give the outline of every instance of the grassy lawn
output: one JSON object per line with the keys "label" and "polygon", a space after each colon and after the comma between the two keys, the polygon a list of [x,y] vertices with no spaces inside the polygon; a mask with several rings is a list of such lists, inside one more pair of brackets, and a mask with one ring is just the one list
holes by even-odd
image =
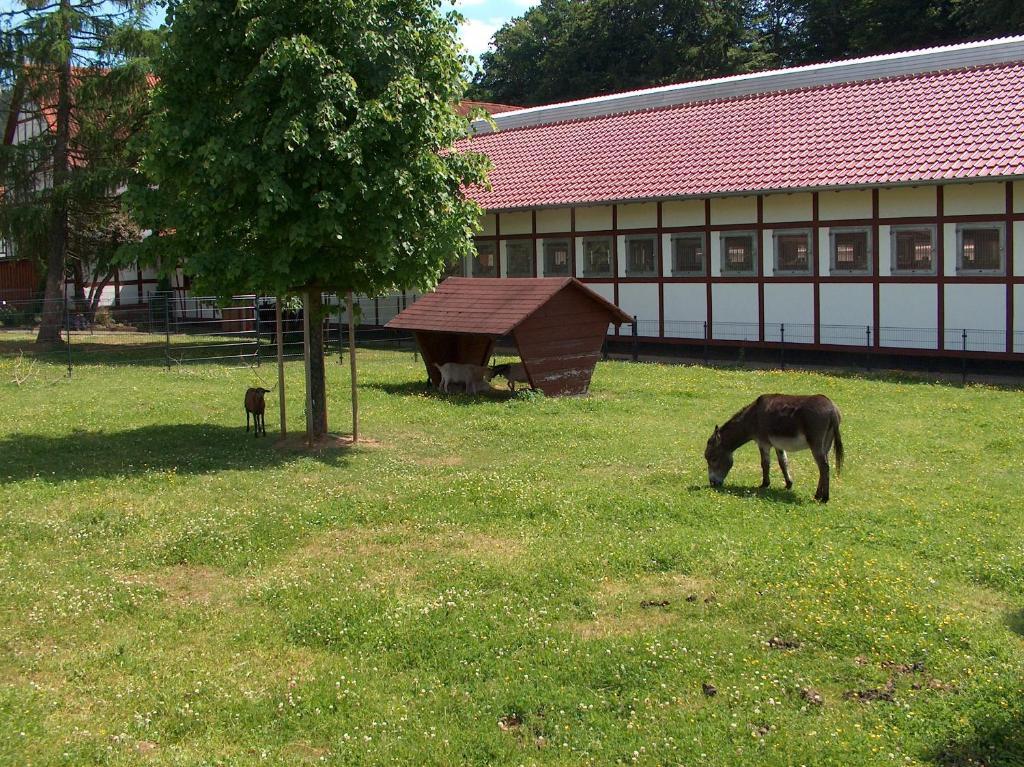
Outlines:
{"label": "grassy lawn", "polygon": [[[375,445],[314,456],[275,448],[277,394],[268,395],[270,440],[245,435],[241,395],[258,380],[244,367],[79,367],[67,382],[59,360],[41,365],[20,388],[11,383],[14,359],[0,359],[0,764],[672,765],[1024,765],[1024,394],[978,386],[965,389],[915,380],[603,363],[586,399],[438,397],[422,389],[423,372],[408,354],[370,352],[361,357],[362,422]],[[843,410],[847,465],[827,507],[812,502],[816,473],[808,452],[792,456],[796,487],[760,493],[757,450],[745,446],[723,492],[708,489],[702,451],[711,428],[763,391],[826,392]],[[347,368],[332,363],[329,374],[335,428],[346,428]],[[302,422],[301,363],[288,366],[291,429]]]}

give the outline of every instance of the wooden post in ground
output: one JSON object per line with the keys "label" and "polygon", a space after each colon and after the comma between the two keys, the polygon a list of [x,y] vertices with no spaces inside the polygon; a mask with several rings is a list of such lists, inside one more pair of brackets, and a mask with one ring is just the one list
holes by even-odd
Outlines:
{"label": "wooden post in ground", "polygon": [[284,353],[282,310],[282,297],[278,296],[275,300],[275,313],[278,379],[280,422],[281,439],[284,439],[287,435],[285,391]]}
{"label": "wooden post in ground", "polygon": [[313,422],[313,412],[311,390],[310,327],[310,291],[307,290],[303,297],[303,342],[306,389],[306,426],[307,444],[312,448]]}
{"label": "wooden post in ground", "polygon": [[347,292],[346,301],[348,320],[349,349],[350,359],[351,394],[352,402],[352,444],[358,443],[359,429],[357,383],[357,373],[355,351],[355,332],[353,298],[352,290]]}

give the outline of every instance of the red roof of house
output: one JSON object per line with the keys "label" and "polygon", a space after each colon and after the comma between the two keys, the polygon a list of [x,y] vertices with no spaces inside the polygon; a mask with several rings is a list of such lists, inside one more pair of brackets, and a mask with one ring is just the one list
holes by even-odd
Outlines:
{"label": "red roof of house", "polygon": [[413,330],[497,336],[507,335],[562,290],[568,288],[580,290],[596,303],[605,307],[609,314],[609,322],[618,324],[632,321],[630,316],[573,278],[517,278],[497,279],[452,277],[441,283],[435,292],[425,295],[390,321],[385,327]]}
{"label": "red roof of house", "polygon": [[766,191],[876,185],[1024,175],[1024,62],[1016,62],[775,92],[481,134],[459,143],[459,148],[488,154],[494,165],[490,190],[472,188],[469,195],[486,209],[504,209]]}

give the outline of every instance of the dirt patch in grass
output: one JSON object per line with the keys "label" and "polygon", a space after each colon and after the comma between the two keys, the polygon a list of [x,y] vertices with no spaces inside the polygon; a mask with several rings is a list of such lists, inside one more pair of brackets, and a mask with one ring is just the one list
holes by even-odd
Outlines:
{"label": "dirt patch in grass", "polygon": [[595,597],[596,607],[592,619],[573,623],[571,628],[574,633],[585,639],[625,636],[665,627],[674,623],[687,612],[714,604],[711,580],[684,574],[663,573],[647,575],[632,579],[604,579],[599,583]]}
{"label": "dirt patch in grass", "polygon": [[297,741],[284,746],[281,750],[281,756],[285,758],[288,763],[318,762],[331,754],[329,748],[315,746],[303,741]]}
{"label": "dirt patch in grass", "polygon": [[165,599],[179,605],[197,605],[204,606],[225,601],[231,593],[235,585],[234,580],[217,568],[187,565],[177,565],[160,569],[147,578],[147,582],[162,592]]}

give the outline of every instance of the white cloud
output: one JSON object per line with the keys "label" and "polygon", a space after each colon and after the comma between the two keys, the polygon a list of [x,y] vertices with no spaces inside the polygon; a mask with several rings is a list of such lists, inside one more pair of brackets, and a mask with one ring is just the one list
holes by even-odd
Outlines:
{"label": "white cloud", "polygon": [[474,19],[468,19],[461,25],[460,32],[463,44],[468,52],[476,57],[488,49],[492,37],[505,20],[498,18],[486,19],[488,20]]}

